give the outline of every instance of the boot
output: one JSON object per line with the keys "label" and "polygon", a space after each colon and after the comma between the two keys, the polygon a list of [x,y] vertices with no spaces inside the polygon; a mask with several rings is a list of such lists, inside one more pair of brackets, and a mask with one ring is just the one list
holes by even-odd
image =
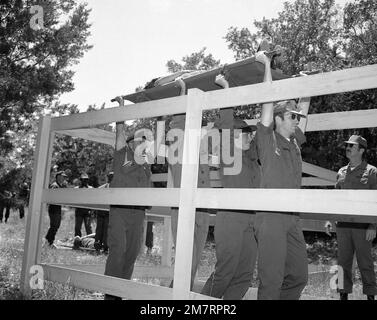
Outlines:
{"label": "boot", "polygon": [[375,296],[373,295],[367,295],[367,300],[375,300]]}
{"label": "boot", "polygon": [[348,293],[341,292],[340,295],[340,300],[348,300]]}

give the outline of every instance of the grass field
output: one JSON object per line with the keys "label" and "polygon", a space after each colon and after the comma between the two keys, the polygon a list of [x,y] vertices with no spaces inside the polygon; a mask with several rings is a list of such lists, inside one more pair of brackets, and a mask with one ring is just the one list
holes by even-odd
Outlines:
{"label": "grass field", "polygon": [[[17,212],[12,212],[7,224],[0,223],[0,300],[14,300],[24,299],[19,289],[26,220],[20,220]],[[94,300],[103,299],[103,294],[98,292],[92,292],[75,288],[71,286],[45,281],[45,286],[43,290],[33,290],[32,299],[45,300],[73,300],[77,299]],[[82,251],[66,250],[57,250],[44,246],[42,250],[42,262],[51,263],[78,264],[104,264],[106,260],[106,255],[98,255]],[[308,254],[310,266],[318,270],[326,270],[336,256],[336,239],[315,239],[311,235],[308,239]],[[302,299],[337,299],[338,295],[330,289],[330,279],[332,275],[327,272],[321,272],[310,275],[308,284],[303,292]],[[162,225],[157,222],[154,226],[154,246],[152,254],[146,254],[146,247],[142,249],[137,260],[138,264],[155,265],[161,264]],[[198,280],[202,282],[206,280],[213,270],[216,261],[215,252],[215,246],[213,241],[207,241],[202,257],[197,276]],[[57,235],[56,239],[64,241],[74,236],[74,212],[67,208],[64,212],[61,225]],[[366,299],[362,294],[361,278],[358,269],[356,269],[354,291],[349,299]],[[152,284],[160,284],[160,279],[146,278],[137,280]],[[47,232],[49,220],[47,215],[44,220],[43,235]],[[258,288],[258,279],[255,271],[252,286]],[[377,249],[375,246],[373,252],[375,262],[377,260]],[[92,229],[95,230],[95,224]],[[377,263],[375,267],[377,272]]]}

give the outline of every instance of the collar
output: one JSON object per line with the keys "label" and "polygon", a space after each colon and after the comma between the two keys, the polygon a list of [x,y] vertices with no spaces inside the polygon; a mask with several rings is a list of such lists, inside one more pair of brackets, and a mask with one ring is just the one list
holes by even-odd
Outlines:
{"label": "collar", "polygon": [[[363,161],[351,171],[365,170],[367,166],[367,162],[365,160],[361,160]],[[347,171],[350,171],[350,163],[348,163],[347,167]]]}

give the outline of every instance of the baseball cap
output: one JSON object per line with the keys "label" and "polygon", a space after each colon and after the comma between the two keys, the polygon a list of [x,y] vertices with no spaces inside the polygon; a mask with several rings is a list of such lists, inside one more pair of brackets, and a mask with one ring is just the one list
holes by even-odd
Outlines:
{"label": "baseball cap", "polygon": [[233,124],[233,128],[236,129],[241,129],[243,133],[244,132],[252,132],[257,130],[257,127],[255,125],[251,125],[247,124],[247,122],[243,120],[239,119],[234,119]]}
{"label": "baseball cap", "polygon": [[280,101],[276,103],[274,103],[274,115],[277,114],[283,114],[287,112],[294,113],[306,118],[306,115],[303,114],[301,109],[294,100],[283,100],[285,101]]}
{"label": "baseball cap", "polygon": [[359,135],[352,135],[349,139],[348,141],[344,141],[344,143],[349,144],[358,144],[362,147],[366,149],[367,147],[367,140],[361,136]]}
{"label": "baseball cap", "polygon": [[80,179],[89,179],[89,177],[86,173],[82,173],[80,177]]}
{"label": "baseball cap", "polygon": [[55,175],[55,177],[58,177],[60,175],[64,177],[67,177],[66,173],[64,172],[66,171],[58,171]]}
{"label": "baseball cap", "polygon": [[[236,129],[241,129],[243,133],[244,132],[250,132],[255,131],[257,130],[257,126],[253,125],[249,125],[246,121],[239,119],[234,119],[233,122],[233,128]],[[226,128],[222,128],[222,121],[219,119],[217,119],[214,124],[214,127],[219,128],[219,131]]]}

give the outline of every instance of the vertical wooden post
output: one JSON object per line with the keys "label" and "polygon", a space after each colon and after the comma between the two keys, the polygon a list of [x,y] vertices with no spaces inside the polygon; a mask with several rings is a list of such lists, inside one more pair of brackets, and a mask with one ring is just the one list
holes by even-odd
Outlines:
{"label": "vertical wooden post", "polygon": [[20,286],[21,292],[27,296],[31,294],[30,279],[30,268],[34,265],[38,263],[38,243],[40,236],[40,230],[42,215],[41,216],[42,202],[42,198],[48,155],[50,132],[51,117],[48,115],[40,119],[38,134],[36,142],[36,149],[34,155],[33,175],[32,180],[31,192],[29,210],[27,218],[26,227],[24,246],[24,251],[21,275],[21,281]]}
{"label": "vertical wooden post", "polygon": [[[303,114],[307,115],[309,110],[311,98],[309,97],[302,97],[304,98],[300,98],[298,104],[300,107],[303,113]],[[307,116],[306,118],[302,118],[299,124],[299,126],[302,132],[304,133],[306,132],[307,122]]]}
{"label": "vertical wooden post", "polygon": [[162,251],[162,255],[161,264],[164,266],[171,266],[172,248],[172,240],[171,221],[171,217],[164,217],[163,228],[163,238]]}
{"label": "vertical wooden post", "polygon": [[178,299],[185,300],[189,299],[191,276],[194,231],[196,206],[195,199],[197,189],[199,160],[199,151],[201,135],[202,108],[204,104],[204,92],[198,89],[192,89],[188,91],[187,99],[186,118],[184,137],[182,171],[179,206],[178,217],[177,234],[175,258],[173,299]]}
{"label": "vertical wooden post", "polygon": [[[55,132],[50,132],[49,148],[47,151],[47,160],[45,173],[44,184],[44,188],[48,189],[50,184],[50,179],[51,163],[53,151],[53,146],[55,138]],[[43,231],[43,224],[44,218],[47,214],[47,205],[46,203],[42,203],[41,207],[41,211],[42,215],[40,219],[39,231]],[[37,263],[40,264],[42,244],[43,235],[42,237],[40,233],[39,234],[37,245]]]}

